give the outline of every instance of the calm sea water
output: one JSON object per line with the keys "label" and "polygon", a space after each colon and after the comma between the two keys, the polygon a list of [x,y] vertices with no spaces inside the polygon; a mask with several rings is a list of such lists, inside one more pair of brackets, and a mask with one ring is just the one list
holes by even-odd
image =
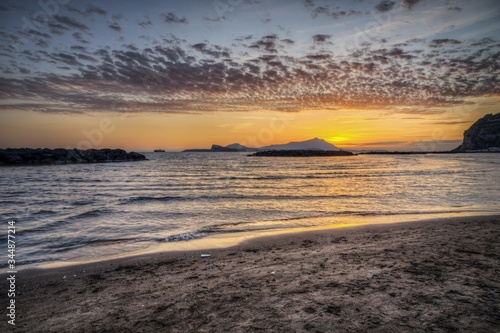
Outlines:
{"label": "calm sea water", "polygon": [[158,243],[175,242],[204,237],[218,233],[234,233],[326,225],[334,223],[365,223],[422,219],[433,217],[500,213],[500,154],[420,155],[379,156],[363,155],[353,157],[289,158],[250,157],[239,153],[147,153],[149,161],[111,164],[69,165],[38,167],[5,167],[0,169],[0,210],[4,227],[0,239],[5,245],[8,220],[16,221],[17,265],[68,260],[83,260],[143,249]]}

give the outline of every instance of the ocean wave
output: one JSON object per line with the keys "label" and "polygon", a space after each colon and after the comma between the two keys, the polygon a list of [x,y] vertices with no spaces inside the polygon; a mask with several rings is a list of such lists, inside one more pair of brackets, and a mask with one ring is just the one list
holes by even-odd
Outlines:
{"label": "ocean wave", "polygon": [[120,200],[120,204],[141,203],[151,201],[157,201],[164,202],[176,200],[187,200],[191,199],[187,197],[171,196],[138,196],[136,197],[124,198]]}
{"label": "ocean wave", "polygon": [[[333,213],[304,215],[300,216],[279,218],[266,221],[246,221],[229,223],[207,226],[195,231],[178,234],[159,241],[169,242],[186,241],[202,238],[214,234],[223,234],[261,231],[287,228],[284,224],[273,225],[272,223],[285,223],[289,221],[303,221],[338,217],[347,218],[350,216],[389,216],[428,215],[434,215],[456,213],[470,213],[475,211],[459,210],[441,210],[439,211],[411,211],[401,212],[379,211],[341,211]],[[271,222],[269,224],[262,222]]]}
{"label": "ocean wave", "polygon": [[68,219],[75,220],[76,220],[89,217],[96,217],[100,216],[104,214],[110,213],[111,211],[107,209],[94,209],[81,213],[72,216]]}
{"label": "ocean wave", "polygon": [[[188,232],[167,237],[166,239],[159,241],[165,242],[169,242],[188,241],[203,238],[208,236],[212,234],[218,234],[239,233],[243,232],[252,231],[266,230],[273,229],[273,227],[269,226],[262,227],[258,228],[241,228],[237,229],[233,228],[229,229],[224,227],[224,226],[228,227],[236,224],[228,224],[226,225],[222,225],[205,227],[200,230],[192,232]],[[247,222],[243,222],[240,224],[250,224]]]}
{"label": "ocean wave", "polygon": [[0,200],[0,204],[21,204],[24,203],[19,201],[13,200]]}
{"label": "ocean wave", "polygon": [[115,244],[128,242],[131,241],[135,241],[138,239],[132,238],[113,238],[109,239],[97,239],[89,240],[88,245],[93,246],[99,246]]}
{"label": "ocean wave", "polygon": [[42,210],[37,211],[31,214],[34,215],[42,215],[53,214],[57,214],[57,212],[50,210],[40,209]]}
{"label": "ocean wave", "polygon": [[261,181],[278,180],[301,179],[317,179],[332,178],[339,174],[333,173],[321,173],[319,174],[313,174],[291,175],[278,175],[256,176],[232,176],[220,177],[214,178],[217,180],[240,180]]}
{"label": "ocean wave", "polygon": [[47,223],[38,223],[36,227],[30,228],[25,228],[17,230],[16,233],[20,235],[23,235],[35,233],[39,233],[39,234],[59,229],[64,227],[64,225],[73,223],[78,220],[90,217],[98,217],[105,214],[111,213],[113,211],[106,209],[93,209],[84,212],[73,215],[68,215],[57,219]]}
{"label": "ocean wave", "polygon": [[77,206],[89,205],[94,203],[94,201],[86,200],[78,200],[80,201],[75,201],[71,203],[72,205]]}
{"label": "ocean wave", "polygon": [[189,233],[184,233],[167,237],[164,241],[167,242],[171,242],[186,241],[201,238],[207,236],[207,233],[199,232],[190,232],[192,233],[187,232]]}
{"label": "ocean wave", "polygon": [[145,196],[126,198],[120,200],[121,205],[138,203],[153,202],[157,201],[159,202],[182,201],[209,201],[232,200],[258,201],[271,200],[308,200],[327,199],[350,198],[370,198],[369,195],[346,194],[332,195],[310,195],[304,196],[296,195],[298,196],[286,195],[240,195],[236,194],[234,195],[218,195],[210,196],[206,195],[181,197],[177,196],[162,196],[158,197],[154,196]]}

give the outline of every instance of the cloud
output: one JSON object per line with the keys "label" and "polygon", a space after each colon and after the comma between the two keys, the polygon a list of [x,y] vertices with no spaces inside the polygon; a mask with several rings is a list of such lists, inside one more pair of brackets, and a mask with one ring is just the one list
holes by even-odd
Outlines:
{"label": "cloud", "polygon": [[471,46],[482,46],[490,44],[495,43],[495,40],[491,38],[484,38],[479,41],[472,43],[471,42]]}
{"label": "cloud", "polygon": [[123,31],[122,30],[122,29],[118,23],[116,22],[114,22],[110,24],[109,23],[108,27],[113,30],[119,32]]}
{"label": "cloud", "polygon": [[87,32],[91,29],[90,28],[84,24],[79,22],[72,18],[67,16],[54,15],[53,18],[61,25],[67,28],[72,28]]}
{"label": "cloud", "polygon": [[22,67],[18,67],[19,72],[23,74],[28,74],[32,72],[28,69]]}
{"label": "cloud", "polygon": [[219,16],[211,17],[203,16],[203,20],[207,21],[208,22],[218,22],[223,21],[225,20],[225,16]]}
{"label": "cloud", "polygon": [[46,48],[49,47],[50,43],[47,40],[43,39],[39,38],[35,44],[40,47],[42,48]]}
{"label": "cloud", "polygon": [[325,34],[317,34],[312,36],[314,42],[317,43],[324,43],[330,40],[331,39],[331,35]]}
{"label": "cloud", "polygon": [[360,144],[358,143],[346,143],[348,142],[341,144],[344,146],[352,146],[361,147],[376,146],[393,145],[397,145],[406,144],[409,142],[405,141],[385,141],[381,142],[369,142]]}
{"label": "cloud", "polygon": [[97,62],[97,60],[95,58],[85,54],[81,53],[75,53],[75,54],[78,59],[90,62]]}
{"label": "cloud", "polygon": [[418,3],[422,1],[423,0],[403,0],[400,5],[403,7],[406,7],[411,9],[412,7],[413,6]]}
{"label": "cloud", "polygon": [[227,57],[225,58],[230,57],[230,53],[229,49],[221,47],[216,45],[211,47],[207,46],[207,44],[203,43],[199,43],[197,44],[191,45],[191,47],[200,52],[206,55],[216,58]]}
{"label": "cloud", "polygon": [[86,8],[85,13],[91,15],[95,13],[96,14],[104,16],[107,15],[107,11],[97,6],[90,4],[87,6],[87,10]]}
{"label": "cloud", "polygon": [[262,39],[270,40],[274,40],[278,39],[278,36],[275,34],[271,34],[273,35],[267,35],[262,37]]}
{"label": "cloud", "polygon": [[167,60],[171,62],[186,61],[187,61],[187,53],[182,48],[175,46],[166,47],[160,46],[158,46],[154,48],[154,52],[159,56],[166,57]]}
{"label": "cloud", "polygon": [[74,13],[76,13],[82,16],[86,16],[85,12],[73,6],[69,5],[67,6],[66,7],[66,8],[69,12]]}
{"label": "cloud", "polygon": [[49,39],[53,37],[49,35],[49,34],[41,32],[37,30],[31,29],[27,29],[22,32],[22,33],[27,36],[30,37],[38,37],[45,38]]}
{"label": "cloud", "polygon": [[87,52],[87,49],[85,47],[78,45],[74,45],[70,47],[71,50],[81,52]]}
{"label": "cloud", "polygon": [[253,35],[247,35],[243,36],[240,36],[235,38],[236,41],[241,41],[239,42],[249,40],[253,38]]}
{"label": "cloud", "polygon": [[461,44],[461,41],[460,41],[453,39],[433,39],[429,44],[429,46],[434,48],[443,46],[456,45]]}
{"label": "cloud", "polygon": [[58,23],[52,22],[51,21],[48,25],[49,28],[51,33],[57,35],[63,35],[65,32],[71,30],[66,26]]}
{"label": "cloud", "polygon": [[271,53],[278,53],[278,52],[276,48],[276,42],[278,38],[277,35],[266,35],[268,36],[263,36],[260,40],[256,41],[249,46],[249,48],[253,49],[262,50]]}
{"label": "cloud", "polygon": [[307,60],[308,59],[317,60],[328,60],[332,58],[333,57],[329,54],[309,54],[311,55],[306,55]]}
{"label": "cloud", "polygon": [[395,5],[395,1],[385,0],[383,0],[374,7],[377,11],[382,12],[387,12],[393,9],[394,5]]}
{"label": "cloud", "polygon": [[59,53],[54,53],[50,55],[51,58],[56,61],[72,66],[79,66],[83,65],[77,60],[77,57],[71,54],[64,53],[62,52],[57,52]]}
{"label": "cloud", "polygon": [[[500,94],[497,40],[491,38],[478,40],[435,39],[428,43],[421,39],[410,39],[403,43],[368,44],[346,55],[339,54],[334,48],[321,47],[332,42],[332,35],[311,33],[306,39],[304,51],[297,53],[294,39],[283,38],[277,34],[267,34],[259,38],[252,35],[237,36],[231,42],[237,47],[229,48],[208,41],[188,41],[171,34],[135,43],[126,39],[119,45],[100,46],[89,44],[83,37],[91,34],[77,22],[59,18],[50,29],[74,30],[71,35],[79,42],[64,49],[53,49],[41,43],[38,48],[16,53],[16,64],[0,67],[4,75],[0,80],[0,96],[5,102],[0,107],[62,113],[107,111],[115,104],[114,110],[128,112],[158,112],[171,113],[194,112],[273,110],[286,112],[347,108],[373,108],[408,114],[438,114],[452,106],[465,105],[468,97],[495,94]],[[50,35],[43,30],[35,32],[29,31],[25,33],[43,41],[51,41]],[[0,51],[8,53],[14,43],[9,40]],[[47,66],[58,70],[45,73],[41,70]],[[30,100],[21,104],[6,101]]]}
{"label": "cloud", "polygon": [[304,6],[307,8],[314,8],[315,6],[314,1],[312,0],[304,0],[303,3],[304,1]]}
{"label": "cloud", "polygon": [[142,27],[143,28],[148,28],[152,27],[153,24],[152,23],[149,17],[147,16],[146,15],[145,20],[139,22],[138,25]]}
{"label": "cloud", "polygon": [[411,60],[412,59],[417,57],[403,50],[404,49],[398,48],[397,47],[390,50],[385,50],[384,48],[381,52],[381,54],[385,57],[399,59]]}
{"label": "cloud", "polygon": [[470,124],[473,122],[471,121],[464,120],[462,121],[440,121],[432,122],[429,124],[438,125],[455,125]]}
{"label": "cloud", "polygon": [[271,15],[268,11],[266,14],[266,17],[262,18],[261,21],[262,23],[267,24],[265,23],[270,23],[272,20]]}
{"label": "cloud", "polygon": [[80,32],[76,32],[71,35],[79,42],[85,44],[89,44],[90,42],[88,40],[84,39],[81,33]]}
{"label": "cloud", "polygon": [[178,23],[187,24],[188,22],[188,21],[185,17],[181,18],[178,17],[175,13],[169,12],[166,14],[162,14],[162,18],[163,17],[165,22],[170,24],[171,23]]}
{"label": "cloud", "polygon": [[312,0],[304,0],[304,5],[310,12],[311,18],[316,18],[320,16],[327,16],[333,19],[339,19],[343,17],[353,16],[358,15],[362,15],[363,12],[352,9],[340,9],[338,6],[333,9],[328,5],[320,6],[316,6]]}
{"label": "cloud", "polygon": [[419,38],[413,38],[409,40],[405,43],[420,43],[425,42],[425,39]]}
{"label": "cloud", "polygon": [[94,14],[102,15],[103,16],[107,15],[107,11],[97,6],[90,4],[89,4],[85,10],[81,10],[75,7],[70,5],[66,6],[66,8],[68,11],[76,13],[82,15],[80,16],[88,17],[92,16]]}

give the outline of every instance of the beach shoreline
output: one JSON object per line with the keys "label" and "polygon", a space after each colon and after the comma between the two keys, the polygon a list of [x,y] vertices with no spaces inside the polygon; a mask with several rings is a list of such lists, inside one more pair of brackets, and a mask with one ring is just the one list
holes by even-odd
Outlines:
{"label": "beach shoreline", "polygon": [[[215,332],[227,331],[236,332],[261,331],[286,332],[371,331],[376,332],[399,331],[473,331],[494,332],[500,329],[500,215],[359,226],[349,228],[289,233],[252,239],[235,246],[219,249],[165,252],[49,269],[25,269],[18,273],[19,286],[16,331],[145,331],[188,332],[200,331]],[[210,258],[202,258],[200,254],[210,254]]]}
{"label": "beach shoreline", "polygon": [[483,216],[490,216],[497,215],[493,212],[476,215],[460,213],[449,214],[445,217],[434,215],[423,217],[416,215],[370,216],[345,216],[341,218],[327,217],[321,217],[322,220],[329,220],[328,224],[322,223],[310,226],[230,232],[213,233],[199,237],[182,240],[155,243],[137,250],[124,251],[118,254],[106,254],[91,257],[85,256],[78,260],[58,260],[42,262],[37,264],[22,265],[18,266],[20,270],[31,269],[51,269],[69,266],[76,266],[123,259],[124,260],[135,257],[152,256],[171,252],[175,253],[197,251],[206,251],[231,248],[250,242],[275,238],[285,237],[289,234],[294,235],[313,232],[330,232],[335,229],[342,229],[372,227],[377,227],[385,225],[392,225],[396,226],[402,223],[432,223],[452,219],[475,218]]}

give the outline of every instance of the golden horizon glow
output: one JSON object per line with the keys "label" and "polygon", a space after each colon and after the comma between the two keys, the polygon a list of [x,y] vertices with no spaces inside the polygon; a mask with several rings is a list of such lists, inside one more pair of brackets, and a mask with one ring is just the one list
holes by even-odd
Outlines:
{"label": "golden horizon glow", "polygon": [[463,107],[461,113],[452,108],[448,112],[423,115],[413,115],[409,113],[392,113],[386,110],[322,110],[291,113],[270,111],[246,112],[215,112],[207,114],[160,114],[156,113],[124,114],[111,113],[70,115],[66,114],[48,114],[15,110],[3,111],[0,138],[2,148],[12,147],[53,148],[61,147],[100,148],[122,148],[128,150],[148,151],[158,148],[174,151],[196,148],[210,148],[212,144],[226,145],[234,143],[239,143],[249,147],[259,147],[268,145],[307,140],[316,137],[321,138],[343,149],[377,149],[398,148],[418,142],[447,141],[462,140],[463,132],[476,120],[488,113],[493,113],[499,101],[499,97],[492,97],[480,107],[473,105],[467,108]]}
{"label": "golden horizon glow", "polygon": [[342,149],[448,150],[456,147],[462,139],[464,131],[474,122],[486,114],[496,113],[500,100],[499,94],[465,99],[463,105],[446,108],[431,108],[426,110],[406,108],[393,110],[381,109],[344,109],[291,112],[264,111],[189,113],[168,114],[141,111],[136,113],[99,112],[78,114],[62,114],[15,110],[3,110],[0,126],[0,148],[114,148],[141,151],[149,151],[160,148],[170,151],[198,148],[210,148],[212,144],[226,145],[236,143],[251,147],[260,147],[268,145],[308,140],[318,136]]}

